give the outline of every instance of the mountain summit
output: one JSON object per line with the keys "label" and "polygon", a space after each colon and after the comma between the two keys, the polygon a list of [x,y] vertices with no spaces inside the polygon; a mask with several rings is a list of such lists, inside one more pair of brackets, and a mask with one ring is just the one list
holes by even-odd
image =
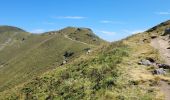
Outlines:
{"label": "mountain summit", "polygon": [[91,50],[97,47],[102,44],[106,43],[108,43],[96,36],[94,34],[90,29],[82,28],[73,28],[69,27],[58,31],[54,31],[48,32],[41,34],[33,34],[26,32],[23,30],[19,28],[8,26],[1,26],[0,29],[1,34],[0,35],[0,85],[0,91],[2,91],[10,88],[26,81],[33,78],[33,77],[55,68],[55,67],[67,62],[68,63],[83,54],[86,54],[89,49]]}
{"label": "mountain summit", "polygon": [[22,29],[16,27],[10,26],[0,26],[0,33],[9,32],[27,32]]}

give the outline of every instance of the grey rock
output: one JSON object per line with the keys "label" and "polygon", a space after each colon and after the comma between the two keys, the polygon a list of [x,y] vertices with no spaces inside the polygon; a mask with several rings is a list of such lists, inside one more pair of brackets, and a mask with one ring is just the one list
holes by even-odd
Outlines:
{"label": "grey rock", "polygon": [[67,62],[67,60],[63,60],[63,63],[62,61],[61,65],[65,65]]}
{"label": "grey rock", "polygon": [[162,34],[162,36],[166,36],[166,35],[170,34],[170,28],[167,28],[167,30],[166,28]]}
{"label": "grey rock", "polygon": [[148,66],[153,65],[151,64],[153,63],[148,60],[142,60],[137,64]]}
{"label": "grey rock", "polygon": [[156,35],[152,35],[151,38],[154,39],[158,37]]}
{"label": "grey rock", "polygon": [[157,64],[157,65],[159,68],[170,69],[170,65],[166,64]]}
{"label": "grey rock", "polygon": [[160,69],[155,69],[153,72],[153,74],[160,75],[166,74],[166,71],[162,68],[158,68]]}

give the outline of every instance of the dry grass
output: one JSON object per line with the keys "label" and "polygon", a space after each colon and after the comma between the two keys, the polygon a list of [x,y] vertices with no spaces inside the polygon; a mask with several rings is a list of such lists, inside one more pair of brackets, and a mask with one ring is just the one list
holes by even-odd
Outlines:
{"label": "dry grass", "polygon": [[[160,92],[158,84],[160,80],[163,80],[170,81],[170,77],[159,75],[161,76],[153,76],[148,67],[136,64],[142,59],[146,59],[148,57],[152,58],[159,62],[161,62],[160,56],[157,50],[153,49],[150,45],[150,36],[149,38],[150,33],[145,32],[147,33],[139,34],[135,35],[123,40],[123,43],[129,47],[132,50],[127,52],[131,54],[127,57],[122,58],[124,59],[120,59],[121,63],[116,65],[121,73],[117,78],[116,81],[116,85],[111,87],[108,89],[103,89],[103,88],[96,92],[96,97],[100,97],[101,100],[109,100],[114,99],[123,100],[121,99],[130,100],[163,100],[164,95]],[[79,75],[75,75],[84,68],[85,70],[82,71],[92,72],[91,71],[92,68],[98,69],[102,68],[101,63],[103,64],[104,68],[108,68],[104,66],[106,66],[107,65],[106,61],[107,61],[109,65],[113,63],[113,61],[119,58],[113,58],[112,60],[108,61],[109,60],[102,60],[107,58],[107,56],[115,56],[115,54],[108,54],[108,51],[112,51],[114,47],[115,46],[110,46],[110,48],[105,51],[101,51],[107,48],[107,46],[103,46],[100,52],[100,54],[104,53],[109,55],[107,55],[99,56],[99,51],[98,49],[93,52],[89,55],[84,55],[80,57],[80,58],[73,61],[68,66],[64,66],[60,69],[48,72],[43,75],[45,77],[40,77],[43,79],[50,76],[53,80],[53,78],[57,80],[60,78],[58,74],[62,72],[66,73],[75,72],[70,76],[75,76],[71,78],[76,80],[73,82],[77,82],[75,86],[78,87],[85,82],[87,86],[92,86],[88,82],[86,82],[90,80],[86,80],[88,77],[84,78],[84,77],[79,79],[79,81],[77,81],[79,77]],[[107,75],[106,80],[107,78],[107,82],[111,82],[112,81],[110,77],[108,76],[107,72],[105,76]],[[91,94],[90,90],[86,91],[88,95]],[[93,59],[93,57],[99,60],[90,60],[89,62],[89,59]],[[34,87],[34,85],[30,85],[29,89],[30,88]],[[124,51],[125,48],[121,48],[123,49],[119,49]],[[50,81],[50,78],[45,80]],[[77,65],[74,64],[79,63],[81,63]],[[61,80],[66,80],[67,82],[66,78]],[[94,85],[97,82],[93,82]],[[87,76],[90,75],[88,72]],[[83,61],[85,65],[81,64],[83,63]],[[82,79],[85,81],[83,83]],[[32,82],[36,82],[35,80]],[[40,89],[39,93],[41,93]],[[37,95],[38,92],[35,93]],[[54,87],[57,88],[59,87]]]}
{"label": "dry grass", "polygon": [[[155,99],[153,100],[163,100],[164,96],[163,93],[160,92],[158,83],[159,83],[160,80],[165,80],[169,81],[170,79],[169,77],[160,75],[161,76],[156,76],[152,74],[148,68],[151,68],[141,65],[139,65],[136,63],[142,59],[146,59],[148,57],[155,59],[158,62],[163,62],[163,61],[160,56],[158,51],[154,49],[154,48],[150,46],[150,41],[149,34],[145,33],[146,34],[138,34],[129,38],[126,40],[124,40],[124,43],[130,46],[133,50],[132,56],[130,56],[131,61],[129,67],[129,74],[134,82],[138,84],[138,86],[144,87],[146,88],[142,91],[149,90],[153,90],[155,93]],[[148,42],[143,42],[144,39],[148,40],[146,41]]]}

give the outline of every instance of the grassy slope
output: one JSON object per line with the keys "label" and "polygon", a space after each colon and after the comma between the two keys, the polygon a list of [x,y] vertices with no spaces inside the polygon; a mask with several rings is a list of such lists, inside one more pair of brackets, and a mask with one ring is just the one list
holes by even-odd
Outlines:
{"label": "grassy slope", "polygon": [[10,37],[12,40],[17,39],[19,40],[20,39],[29,35],[30,34],[21,29],[15,27],[7,26],[0,26],[0,44],[2,44],[6,42]]}
{"label": "grassy slope", "polygon": [[[122,42],[116,42],[109,45],[100,47],[100,48],[95,50],[92,54],[88,55],[83,55],[68,65],[56,68],[54,71],[50,71],[46,73],[23,85],[21,85],[11,90],[1,93],[1,97],[3,96],[4,99],[30,99],[28,100],[37,99],[41,100],[48,99],[64,99],[69,100],[85,99],[97,100],[95,99],[104,100],[161,100],[161,95],[158,95],[155,85],[157,81],[144,67],[137,65],[137,62],[141,59],[149,56],[159,60],[159,57],[157,53],[154,49],[150,47],[148,43],[143,44],[139,44],[140,39],[146,36],[146,34],[140,34],[133,36],[121,41]],[[141,50],[144,46],[146,49]]]}
{"label": "grassy slope", "polygon": [[[97,52],[97,56],[93,56],[93,54],[89,56],[85,55],[68,65],[62,67],[56,68],[56,70],[49,72],[45,74],[40,77],[35,78],[34,80],[23,87],[26,87],[20,90],[25,94],[16,98],[20,98],[21,99],[25,98],[30,99],[40,99],[51,98],[60,99],[87,99],[85,98],[97,99],[99,95],[100,95],[98,91],[105,92],[106,87],[108,89],[116,85],[116,81],[119,75],[118,70],[119,70],[117,65],[123,60],[123,56],[128,56],[127,50],[126,46],[120,44],[119,46],[112,50],[107,52],[108,53],[104,52],[106,51],[94,52],[95,55]],[[10,98],[8,94],[7,96],[11,99],[14,99],[15,97],[16,96]],[[30,96],[25,96],[28,94]],[[116,59],[118,60],[113,60]],[[28,93],[31,92],[33,93]]]}
{"label": "grassy slope", "polygon": [[[170,20],[163,22],[154,27],[150,29],[146,32],[147,34],[153,36],[151,35],[155,35],[159,37],[157,38],[162,38],[162,36],[165,30],[168,28],[170,28]],[[168,81],[170,84],[170,73],[166,73],[168,74],[165,76],[159,76],[160,79]],[[165,38],[166,37],[166,41],[169,41],[170,39],[168,35],[163,36]],[[165,62],[163,61],[162,61],[163,63]]]}
{"label": "grassy slope", "polygon": [[[152,67],[147,67],[141,66],[137,64],[138,61],[145,58],[150,57],[158,61],[161,61],[160,57],[157,50],[153,49],[150,45],[150,36],[159,30],[162,30],[169,26],[169,24],[160,26],[153,30],[152,29],[144,33],[137,34],[132,36],[125,39],[120,42],[116,42],[111,44],[107,46],[103,46],[95,50],[92,54],[88,55],[83,55],[68,65],[56,68],[55,70],[47,72],[40,76],[23,85],[19,85],[19,86],[10,90],[5,91],[0,94],[1,99],[37,99],[41,100],[48,99],[74,99],[72,100],[79,99],[88,99],[111,100],[163,100],[163,96],[159,91],[157,87],[158,83],[161,78],[166,79],[165,77],[161,76],[153,76],[151,73]],[[161,31],[156,35],[161,33]],[[144,42],[143,40],[148,40]]]}
{"label": "grassy slope", "polygon": [[163,22],[152,28],[148,30],[147,29],[148,34],[153,35],[159,35],[157,36],[162,35],[163,31],[167,28],[170,28],[170,20]]}
{"label": "grassy slope", "polygon": [[[71,38],[75,40],[76,40],[88,43],[88,44],[92,44],[99,45],[101,44],[101,42],[98,42],[98,40],[102,41],[102,43],[105,43],[105,41],[100,39],[99,37],[95,35],[91,29],[85,28],[80,28],[68,27],[62,30],[60,30],[61,33],[65,33]],[[70,32],[68,35],[68,30]]]}
{"label": "grassy slope", "polygon": [[[52,69],[56,66],[60,65],[64,59],[63,56],[66,51],[70,51],[75,53],[74,54],[73,56],[69,58],[69,62],[74,58],[78,57],[79,55],[84,54],[87,52],[83,50],[86,48],[94,48],[89,45],[84,44],[70,40],[64,37],[64,35],[57,32],[56,33],[58,34],[52,35],[47,34],[37,35],[33,35],[31,34],[26,37],[20,35],[21,39],[18,39],[15,37],[12,44],[8,44],[5,48],[0,51],[0,61],[1,65],[0,72],[0,91],[10,88],[20,83],[24,82],[41,73],[45,72],[50,69]],[[101,43],[104,41],[100,41],[100,39],[95,43]],[[65,33],[69,34],[69,32],[65,30]],[[9,32],[11,35],[14,31],[10,32]],[[82,32],[77,35],[82,34],[83,34],[83,32]],[[89,37],[87,40],[91,41]],[[22,39],[25,38],[24,41]]]}

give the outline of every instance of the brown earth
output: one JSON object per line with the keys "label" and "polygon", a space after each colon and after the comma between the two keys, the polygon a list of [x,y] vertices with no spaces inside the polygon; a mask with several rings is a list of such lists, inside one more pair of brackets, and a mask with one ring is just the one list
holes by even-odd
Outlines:
{"label": "brown earth", "polygon": [[[169,41],[170,40],[166,37],[160,37],[158,38],[152,39],[151,42],[151,46],[158,50],[162,59],[164,60],[166,64],[170,64],[170,49],[166,49],[170,46]],[[170,100],[170,86],[167,82],[163,81],[160,81],[160,90],[163,94],[164,92],[165,98],[165,100]]]}

